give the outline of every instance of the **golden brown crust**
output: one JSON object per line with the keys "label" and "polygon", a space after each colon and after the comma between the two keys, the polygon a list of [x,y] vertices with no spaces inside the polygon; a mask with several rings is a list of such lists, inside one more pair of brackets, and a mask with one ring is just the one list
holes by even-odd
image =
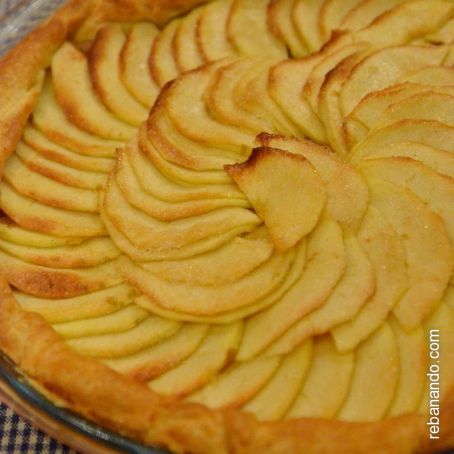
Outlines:
{"label": "golden brown crust", "polygon": [[78,31],[76,37],[76,41],[86,41],[92,39],[99,28],[104,24],[117,21],[126,22],[132,22],[144,20],[150,20],[160,26],[164,24],[171,18],[181,14],[200,4],[204,3],[209,0],[105,0],[95,0],[93,9],[90,15]]}
{"label": "golden brown crust", "polygon": [[3,167],[4,161],[14,149],[22,133],[23,128],[35,104],[39,91],[44,69],[49,65],[50,59],[56,49],[80,24],[91,10],[91,0],[72,0],[41,26],[31,33],[6,55],[0,62],[0,85],[2,89],[0,108],[0,171]]}
{"label": "golden brown crust", "polygon": [[[70,349],[41,316],[23,311],[16,302],[6,280],[0,276],[0,349],[10,357],[24,373],[79,413],[109,428],[137,439],[145,443],[165,446],[176,452],[214,453],[299,453],[303,452],[394,453],[430,452],[454,446],[454,426],[448,427],[454,420],[454,399],[452,391],[442,407],[440,439],[430,443],[426,423],[422,416],[409,415],[374,423],[347,423],[335,421],[303,419],[270,423],[261,423],[251,416],[236,410],[220,411],[210,410],[200,405],[172,402],[155,394],[146,386],[127,376],[121,375],[92,359],[79,355]],[[49,64],[50,58],[60,44],[77,30],[76,40],[83,41],[91,39],[103,23],[117,20],[126,21],[152,20],[159,24],[203,2],[203,0],[72,0],[43,25],[27,37],[0,62],[0,85],[2,89],[0,107],[0,174],[5,160],[13,151],[36,101],[43,72]],[[46,282],[39,277],[31,279],[42,285]],[[58,281],[67,290],[70,282]],[[27,279],[25,275],[18,278],[16,285],[20,288],[20,279]]]}
{"label": "golden brown crust", "polygon": [[[236,410],[215,411],[199,405],[186,403],[174,403],[153,393],[144,385],[126,376],[121,375],[92,359],[83,357],[72,351],[39,315],[22,311],[14,299],[6,281],[0,279],[0,346],[28,375],[81,414],[112,429],[140,440],[145,443],[168,447],[176,452],[213,453],[299,453],[303,451],[322,453],[338,452],[340,447],[347,453],[398,453],[431,452],[442,447],[451,446],[453,441],[452,429],[447,426],[445,434],[436,444],[428,444],[424,417],[416,415],[408,415],[374,423],[351,423],[314,419],[304,419],[266,423],[260,423],[253,417]],[[449,422],[454,410],[453,402],[448,401],[442,409],[441,418]]]}

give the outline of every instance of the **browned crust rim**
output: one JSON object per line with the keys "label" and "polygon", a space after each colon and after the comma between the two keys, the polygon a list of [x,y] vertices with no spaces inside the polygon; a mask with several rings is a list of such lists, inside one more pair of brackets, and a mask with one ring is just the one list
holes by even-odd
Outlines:
{"label": "browned crust rim", "polygon": [[[16,302],[7,281],[0,275],[0,350],[7,354],[23,372],[69,406],[89,419],[148,444],[166,447],[176,452],[207,453],[330,453],[334,452],[357,453],[399,453],[432,452],[454,446],[454,393],[450,392],[443,403],[440,417],[443,422],[440,439],[429,443],[426,422],[423,416],[412,414],[372,423],[349,423],[317,419],[302,419],[269,423],[259,422],[252,416],[237,410],[212,410],[200,405],[184,403],[173,403],[155,394],[144,385],[113,371],[95,360],[80,355],[72,351],[41,316],[23,311]],[[125,21],[152,20],[160,24],[205,0],[71,0],[40,27],[23,39],[0,63],[0,176],[4,161],[14,150],[26,122],[34,107],[39,90],[41,77],[55,51],[68,37],[73,36],[80,41],[90,39],[102,23],[118,20]]]}

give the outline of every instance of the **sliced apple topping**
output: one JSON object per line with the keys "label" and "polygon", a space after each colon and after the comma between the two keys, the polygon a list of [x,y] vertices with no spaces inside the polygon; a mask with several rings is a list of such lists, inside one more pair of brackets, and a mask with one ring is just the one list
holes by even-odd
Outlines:
{"label": "sliced apple topping", "polygon": [[149,385],[151,389],[161,394],[180,397],[185,396],[200,388],[211,380],[221,370],[228,365],[238,348],[241,337],[243,326],[242,322],[235,323],[218,327],[212,327],[199,347],[193,354],[177,366],[149,382]]}
{"label": "sliced apple topping", "polygon": [[283,359],[278,370],[266,386],[243,407],[243,409],[255,415],[260,419],[267,420],[276,420],[288,414],[289,407],[292,406],[300,392],[303,381],[307,374],[311,365],[313,354],[313,340],[309,340],[297,348]]}
{"label": "sliced apple topping", "polygon": [[[435,65],[440,64],[447,53],[447,49],[443,47],[438,48],[429,47],[403,46],[398,47],[385,48],[373,53],[359,64],[357,66],[343,86],[340,95],[340,100],[343,113],[346,115],[350,113],[362,98],[371,92],[379,90],[388,86],[408,72],[414,71],[426,65]],[[388,70],[391,66],[392,71]]]}
{"label": "sliced apple topping", "polygon": [[[353,352],[343,353],[338,352],[329,336],[317,338],[314,343],[313,354],[313,358],[303,382],[302,387],[297,396],[285,418],[311,417],[330,418],[334,417],[341,407],[348,395],[355,366],[355,358]],[[331,389],[334,391],[327,394],[326,389]]]}
{"label": "sliced apple topping", "polygon": [[197,25],[196,36],[197,43],[200,49],[201,53],[207,61],[211,61],[222,58],[234,56],[236,52],[232,45],[227,38],[226,28],[229,15],[233,0],[218,0],[207,4],[202,11]]}
{"label": "sliced apple topping", "polygon": [[326,192],[323,182],[312,165],[304,157],[275,149],[262,147],[254,150],[249,159],[245,163],[227,166],[226,170],[247,196],[259,216],[264,220],[277,249],[283,251],[292,247],[312,231],[317,224],[326,200]]}
{"label": "sliced apple topping", "polygon": [[256,139],[262,146],[276,148],[300,155],[307,159],[314,167],[325,185],[327,193],[326,209],[328,214],[342,225],[354,230],[358,228],[364,215],[369,200],[367,185],[360,173],[346,163],[327,148],[308,140],[267,134],[261,134]]}
{"label": "sliced apple topping", "polygon": [[[373,421],[380,420],[385,414],[395,395],[399,376],[398,346],[393,332],[388,323],[384,323],[380,328],[361,345],[357,352],[351,385],[349,392],[338,415],[338,419],[349,421]],[[380,372],[386,370],[386,373]]]}
{"label": "sliced apple topping", "polygon": [[282,298],[265,310],[254,315],[247,320],[244,336],[238,356],[240,360],[251,358],[258,354],[286,332],[291,327],[306,316],[322,306],[330,295],[344,273],[346,266],[346,261],[342,230],[337,223],[329,219],[323,219],[317,229],[310,235],[307,254],[306,265],[298,279]]}
{"label": "sliced apple topping", "polygon": [[285,43],[290,50],[291,54],[296,57],[300,57],[305,55],[309,52],[305,45],[300,38],[297,32],[295,24],[293,20],[292,13],[295,4],[297,0],[271,0],[268,5],[268,16],[269,26],[271,30],[279,39]]}
{"label": "sliced apple topping", "polygon": [[227,25],[227,33],[230,41],[241,54],[259,54],[286,58],[286,47],[270,32],[267,22],[267,12],[268,0],[233,0]]}
{"label": "sliced apple topping", "polygon": [[293,19],[298,33],[305,46],[312,52],[315,52],[319,50],[323,43],[321,32],[319,25],[319,15],[324,2],[324,0],[312,0],[308,1],[298,1],[294,3],[292,14]]}

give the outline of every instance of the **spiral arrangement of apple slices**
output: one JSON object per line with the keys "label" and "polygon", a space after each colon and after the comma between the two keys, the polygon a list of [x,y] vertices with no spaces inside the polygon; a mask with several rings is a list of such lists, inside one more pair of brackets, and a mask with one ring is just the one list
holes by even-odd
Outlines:
{"label": "spiral arrangement of apple slices", "polygon": [[454,6],[449,0],[270,0],[216,0],[168,23],[161,31],[149,23],[107,25],[98,32],[87,53],[70,41],[58,48],[43,79],[41,96],[14,155],[7,160],[0,188],[0,271],[6,275],[22,308],[41,314],[72,348],[144,383],[157,393],[214,407],[239,407],[265,420],[313,416],[363,422],[427,409],[428,330],[436,327],[443,333],[441,393],[454,385],[454,126]]}

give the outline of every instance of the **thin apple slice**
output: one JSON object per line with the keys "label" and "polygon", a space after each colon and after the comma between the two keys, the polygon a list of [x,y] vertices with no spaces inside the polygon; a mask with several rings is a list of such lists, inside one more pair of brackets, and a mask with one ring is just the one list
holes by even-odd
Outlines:
{"label": "thin apple slice", "polygon": [[107,109],[98,97],[92,86],[87,59],[85,55],[79,51],[71,44],[65,42],[54,55],[51,66],[52,70],[52,80],[56,96],[60,105],[68,118],[79,127],[90,133],[107,139],[118,140],[128,140],[135,134],[135,128],[119,119]]}
{"label": "thin apple slice", "polygon": [[297,0],[271,0],[268,5],[268,20],[270,29],[278,39],[286,44],[290,52],[293,57],[301,57],[308,54],[308,50],[300,38],[298,34],[294,23],[292,17],[294,6]]}
{"label": "thin apple slice", "polygon": [[393,311],[401,323],[407,330],[415,327],[434,310],[442,296],[451,276],[453,265],[454,256],[451,243],[441,218],[430,210],[422,200],[409,190],[381,180],[369,179],[371,194],[371,203],[377,206],[402,239],[406,251],[409,287],[400,299]]}
{"label": "thin apple slice", "polygon": [[233,182],[224,184],[208,184],[201,182],[192,185],[169,178],[159,170],[138,146],[137,141],[134,141],[125,148],[125,152],[141,186],[144,190],[162,200],[170,202],[180,202],[188,200],[211,199],[221,199],[228,200],[233,204],[233,200],[237,206],[249,207],[250,205],[244,195]]}
{"label": "thin apple slice", "polygon": [[[450,95],[454,94],[454,87],[446,86],[430,86],[411,83],[403,83],[376,92],[372,92],[362,99],[360,103],[355,108],[345,119],[345,126],[348,142],[352,144],[360,142],[366,136],[370,129],[372,129],[388,118],[389,112],[399,108],[402,103],[409,101],[412,96],[419,96],[424,93],[444,93]],[[361,123],[364,127],[360,134],[355,134],[357,122]],[[351,123],[355,123],[352,128]]]}
{"label": "thin apple slice", "polygon": [[[445,224],[446,230],[451,240],[452,245],[454,245],[454,206],[452,202],[454,201],[454,180],[445,176],[443,176],[417,161],[410,158],[396,157],[385,158],[369,159],[362,163],[359,167],[368,177],[380,179],[408,189],[420,198],[431,210],[439,215]],[[454,255],[454,248],[452,252]]]}
{"label": "thin apple slice", "polygon": [[309,237],[306,264],[300,277],[285,295],[272,306],[248,319],[238,357],[239,360],[245,360],[253,357],[262,351],[298,321],[323,305],[342,276],[346,267],[346,261],[342,230],[337,223],[329,219],[323,219],[319,225]]}
{"label": "thin apple slice", "polygon": [[280,357],[269,357],[267,358],[259,357],[243,363],[235,363],[215,377],[204,387],[187,397],[186,401],[198,403],[205,405],[211,408],[229,408],[241,406],[251,399],[268,383],[279,368],[280,364]]}
{"label": "thin apple slice", "polygon": [[227,25],[227,34],[230,41],[240,54],[247,55],[265,55],[283,59],[287,57],[286,47],[269,31],[267,17],[267,0],[234,0],[230,12]]}
{"label": "thin apple slice", "polygon": [[164,201],[143,190],[138,181],[130,163],[125,153],[119,152],[114,177],[121,190],[125,195],[131,205],[158,220],[170,222],[176,220],[200,215],[216,209],[240,205],[247,206],[247,204],[238,204],[235,198],[231,201],[227,199],[207,199],[189,200],[181,202],[170,202]]}
{"label": "thin apple slice", "polygon": [[347,261],[347,268],[341,279],[323,306],[309,314],[290,328],[275,342],[268,347],[265,353],[273,355],[287,353],[309,337],[326,333],[338,325],[354,318],[375,291],[375,277],[372,265],[365,252],[354,235],[350,232],[344,232],[344,238]]}
{"label": "thin apple slice", "polygon": [[339,351],[348,351],[354,348],[374,332],[386,319],[389,313],[398,302],[401,296],[406,290],[408,285],[405,250],[401,240],[390,224],[383,217],[371,201],[358,234],[361,245],[371,261],[374,270],[376,282],[375,292],[353,319],[333,328],[332,335]]}
{"label": "thin apple slice", "polygon": [[387,416],[391,417],[414,412],[418,407],[420,401],[424,390],[425,380],[429,365],[428,362],[429,357],[428,354],[427,341],[424,330],[421,326],[407,333],[393,318],[390,318],[389,323],[393,331],[396,341],[399,354],[400,374],[397,389],[391,405],[387,412]]}
{"label": "thin apple slice", "polygon": [[150,315],[137,325],[126,331],[117,333],[112,333],[67,339],[68,346],[81,354],[97,358],[110,358],[119,357],[135,353],[157,343],[162,340],[171,336],[180,329],[181,324],[177,322],[163,319],[152,315]]}
{"label": "thin apple slice", "polygon": [[403,142],[415,142],[449,152],[454,152],[454,128],[439,122],[434,121],[416,120],[403,120],[388,126],[373,131],[362,141],[353,148],[349,157],[349,161],[355,164],[378,150],[387,148],[396,143]]}
{"label": "thin apple slice", "polygon": [[[148,138],[156,148],[160,155],[169,162],[187,169],[199,171],[214,170],[221,170],[225,164],[237,162],[240,158],[238,155],[242,152],[207,145],[187,137],[178,130],[161,101],[166,98],[159,98],[158,102],[154,105],[147,122],[147,134]],[[166,92],[161,92],[162,97]],[[209,116],[208,119],[214,122]],[[245,150],[242,154],[247,154]]]}
{"label": "thin apple slice", "polygon": [[126,38],[120,24],[106,26],[98,32],[91,47],[88,61],[91,79],[96,92],[106,106],[121,120],[134,126],[138,126],[147,118],[148,110],[132,96],[121,80],[121,74],[120,65],[122,49],[126,42]]}
{"label": "thin apple slice", "polygon": [[454,19],[450,19],[441,27],[439,29],[432,32],[424,37],[426,41],[437,45],[444,44],[452,44],[454,40]]}
{"label": "thin apple slice", "polygon": [[301,241],[294,252],[296,256],[292,263],[283,280],[278,286],[264,297],[249,305],[242,308],[221,313],[217,315],[208,315],[200,316],[169,310],[157,305],[149,298],[145,296],[136,299],[137,304],[156,314],[166,318],[180,321],[182,320],[190,322],[199,323],[225,324],[244,318],[259,312],[282,298],[285,293],[294,285],[302,273],[306,260],[306,241]]}
{"label": "thin apple slice", "polygon": [[71,298],[57,299],[40,298],[23,293],[15,291],[14,296],[22,309],[29,312],[34,312],[40,314],[44,319],[50,323],[61,323],[92,318],[110,314],[131,303],[135,292],[133,288],[123,283],[118,285],[106,288],[93,293],[89,293]]}
{"label": "thin apple slice", "polygon": [[180,72],[188,71],[196,68],[200,66],[204,63],[204,59],[198,48],[197,43],[196,30],[198,22],[203,11],[203,7],[192,10],[192,11],[180,21],[173,38],[172,47],[174,57],[177,67]]}
{"label": "thin apple slice", "polygon": [[85,213],[61,209],[42,204],[32,199],[21,194],[5,182],[0,182],[0,198],[2,210],[12,219],[21,226],[28,229],[52,235],[63,237],[80,237],[101,236],[106,234],[106,230],[98,215],[91,213]]}
{"label": "thin apple slice", "polygon": [[79,245],[87,238],[71,237],[60,237],[37,232],[38,231],[24,229],[7,217],[0,216],[0,238],[5,241],[16,244],[25,246],[41,248],[51,248],[64,246]]}
{"label": "thin apple slice", "polygon": [[149,139],[147,131],[147,125],[143,125],[139,131],[139,139],[138,143],[140,149],[146,156],[166,178],[173,180],[182,184],[194,185],[213,184],[232,184],[232,180],[224,170],[211,170],[199,171],[177,165],[165,159],[151,142]]}
{"label": "thin apple slice", "polygon": [[4,167],[3,178],[9,185],[22,195],[52,207],[89,213],[96,213],[98,210],[98,194],[96,190],[78,188],[63,184],[51,178],[49,178],[31,170],[21,161],[17,155],[12,155],[7,159]]}
{"label": "thin apple slice", "polygon": [[414,142],[401,142],[392,144],[383,148],[379,148],[370,155],[365,157],[366,160],[380,158],[397,157],[410,158],[420,162],[442,175],[454,178],[454,154],[450,152],[442,150],[426,145]]}
{"label": "thin apple slice", "polygon": [[454,127],[454,96],[446,94],[438,93],[432,91],[418,94],[400,101],[388,107],[382,118],[378,123],[376,127],[381,128],[399,121],[410,119],[417,120],[436,121]]}
{"label": "thin apple slice", "polygon": [[300,390],[304,379],[310,366],[313,355],[312,341],[309,340],[282,359],[280,367],[265,387],[252,399],[247,404],[243,406],[243,410],[253,414],[260,420],[277,420],[283,417],[294,401]]}
{"label": "thin apple slice", "polygon": [[138,246],[149,250],[154,249],[162,251],[168,249],[178,249],[196,242],[247,224],[254,224],[259,225],[260,221],[255,214],[246,209],[234,207],[223,208],[192,218],[182,219],[171,222],[162,222],[131,206],[119,188],[117,184],[113,179],[109,184],[104,200],[104,214],[108,216],[118,229]]}
{"label": "thin apple slice", "polygon": [[[352,72],[348,79],[343,86],[340,95],[340,103],[344,116],[348,115],[365,96],[370,93],[387,87],[391,85],[397,80],[407,73],[412,72],[422,67],[429,65],[439,65],[447,53],[447,49],[443,47],[437,48],[431,47],[409,46],[401,46],[381,49],[372,54],[361,62]],[[392,71],[388,70],[392,67]]]}
{"label": "thin apple slice", "polygon": [[399,376],[399,355],[395,337],[388,323],[384,323],[381,327],[360,346],[355,355],[355,365],[350,390],[337,418],[344,421],[376,421],[382,419],[391,403],[396,392]]}
{"label": "thin apple slice", "polygon": [[141,265],[148,271],[161,278],[171,281],[189,283],[198,285],[213,286],[234,282],[245,276],[270,259],[273,252],[273,246],[265,228],[261,228],[256,231],[243,237],[238,237],[220,248],[205,254],[184,260],[151,262]]}
{"label": "thin apple slice", "polygon": [[42,266],[60,268],[86,268],[101,264],[111,260],[119,256],[120,252],[108,237],[104,237],[85,240],[81,244],[70,246],[64,246],[49,248],[24,246],[16,244],[0,239],[0,249],[10,255],[20,259],[26,262]]}
{"label": "thin apple slice", "polygon": [[274,254],[270,259],[248,274],[233,282],[211,286],[198,285],[193,283],[185,283],[165,280],[128,261],[124,263],[122,271],[126,279],[144,293],[150,301],[150,310],[153,310],[153,306],[157,306],[169,311],[198,316],[215,316],[226,312],[244,308],[259,301],[278,288],[282,284],[294,258],[294,251],[283,254]]}
{"label": "thin apple slice", "polygon": [[309,51],[313,53],[318,51],[321,47],[324,41],[321,35],[319,24],[319,15],[324,2],[324,0],[310,0],[306,1],[299,1],[295,2],[292,16],[297,31],[301,39]]}
{"label": "thin apple slice", "polygon": [[[294,403],[286,415],[286,419],[300,418],[305,417],[330,419],[335,416],[347,397],[350,387],[354,370],[355,362],[355,356],[353,352],[343,353],[339,353],[336,349],[330,337],[326,336],[314,340],[313,358],[308,372],[305,378],[301,389]],[[327,392],[328,388],[332,391]]]}
{"label": "thin apple slice", "polygon": [[179,24],[179,20],[173,20],[160,31],[154,40],[148,62],[151,74],[156,84],[160,87],[164,86],[169,81],[174,79],[179,75],[179,71],[176,65],[172,50],[172,45],[173,39]]}
{"label": "thin apple slice", "polygon": [[83,154],[83,150],[79,153],[63,147],[54,142],[50,141],[44,134],[30,124],[24,130],[22,140],[44,158],[57,164],[58,163],[71,168],[97,173],[108,173],[112,170],[113,164],[113,159],[109,158],[93,156],[87,156]]}
{"label": "thin apple slice", "polygon": [[255,134],[265,130],[270,131],[275,130],[274,126],[270,118],[262,114],[258,115],[254,115],[238,105],[235,98],[241,98],[235,92],[238,85],[244,78],[248,78],[249,74],[258,66],[260,71],[266,71],[267,67],[271,65],[271,60],[266,64],[266,60],[259,58],[243,58],[234,61],[228,65],[222,67],[217,70],[206,94],[206,104],[209,111],[214,118],[218,121],[241,129],[245,129]]}
{"label": "thin apple slice", "polygon": [[[390,158],[386,158],[368,159],[359,166],[367,176],[377,178],[407,188],[417,196],[426,204],[428,208],[438,215],[444,223],[445,231],[451,241],[451,246],[454,246],[454,212],[452,206],[452,200],[454,200],[454,180],[430,169],[423,164],[410,158],[402,158],[394,157]],[[452,265],[454,266],[454,260],[451,260]],[[454,249],[451,247],[452,254]]]}
{"label": "thin apple slice", "polygon": [[102,221],[110,236],[119,248],[135,261],[143,262],[159,260],[179,260],[184,259],[208,252],[220,247],[240,235],[251,232],[256,229],[257,223],[248,223],[240,225],[228,230],[180,248],[164,249],[145,249],[139,246],[132,241],[120,230],[116,226],[109,218],[101,206],[101,215]]}
{"label": "thin apple slice", "polygon": [[61,164],[43,156],[37,151],[23,142],[18,142],[16,149],[16,155],[25,166],[30,170],[69,186],[84,189],[91,189],[95,190],[104,187],[107,181],[107,173],[103,172],[97,172],[81,170]]}
{"label": "thin apple slice", "polygon": [[220,0],[207,4],[203,9],[197,27],[197,42],[201,53],[206,61],[214,61],[223,58],[234,56],[236,52],[232,45],[227,38],[227,23],[230,12],[232,6],[233,0]]}
{"label": "thin apple slice", "polygon": [[202,387],[207,383],[223,369],[231,360],[232,356],[237,351],[243,328],[242,321],[219,327],[211,327],[208,333],[199,347],[194,353],[176,367],[172,369],[155,379],[150,381],[148,384],[151,389],[159,394],[177,397],[183,397],[193,392]]}
{"label": "thin apple slice", "polygon": [[132,329],[149,316],[149,312],[133,304],[131,304],[113,313],[93,318],[54,324],[52,325],[53,329],[65,339],[77,338],[117,333],[127,331]]}
{"label": "thin apple slice", "polygon": [[[357,43],[355,44],[347,45],[339,49],[336,49],[332,52],[326,52],[322,59],[313,68],[303,88],[303,95],[309,102],[314,111],[318,113],[319,107],[318,103],[319,99],[320,90],[328,74],[342,62],[348,58],[362,51],[366,51],[369,47],[367,44],[361,43]],[[345,78],[348,78],[349,74],[348,73],[353,69],[349,67],[349,71],[345,74]]]}
{"label": "thin apple slice", "polygon": [[443,61],[443,65],[448,67],[452,67],[454,63],[454,50],[452,46],[449,46],[449,50],[444,60]]}
{"label": "thin apple slice", "polygon": [[241,108],[256,116],[269,118],[273,126],[267,130],[271,131],[274,130],[287,135],[299,135],[299,129],[296,125],[270,96],[268,92],[269,72],[271,61],[268,60],[261,69],[257,64],[248,76],[243,79],[238,83],[234,93],[235,103]]}
{"label": "thin apple slice", "polygon": [[187,358],[191,356],[203,341],[209,329],[208,325],[186,324],[172,336],[152,346],[131,355],[105,360],[101,360],[104,364],[123,374],[130,376],[135,379],[142,382],[147,382],[177,366]]}
{"label": "thin apple slice", "polygon": [[69,121],[55,98],[52,86],[52,82],[50,78],[46,78],[40,96],[33,112],[33,124],[50,140],[77,153],[90,156],[105,157],[114,157],[116,149],[124,145],[123,141],[111,140],[107,140],[89,133],[77,127]]}
{"label": "thin apple slice", "polygon": [[[380,118],[389,106],[401,100],[419,93],[422,87],[420,85],[407,83],[399,83],[386,88],[368,93],[356,106],[351,113],[345,117],[347,131],[349,121],[354,120],[361,122],[366,127],[366,131],[371,128],[378,122]],[[360,138],[355,138],[355,142],[358,142]]]}
{"label": "thin apple slice", "polygon": [[69,270],[45,267],[28,263],[18,259],[10,255],[0,251],[0,271],[12,286],[21,291],[37,297],[54,299],[67,298],[93,292],[120,284],[124,281],[118,270],[119,259],[115,259],[102,264],[87,268],[74,268]]}
{"label": "thin apple slice", "polygon": [[325,142],[325,134],[324,127],[320,120],[306,99],[302,95],[302,90],[307,79],[310,73],[313,68],[321,58],[320,54],[315,54],[302,59],[295,60],[291,59],[279,63],[272,68],[269,73],[268,90],[272,99],[274,100],[304,135],[316,141],[321,143]]}
{"label": "thin apple slice", "polygon": [[120,56],[120,75],[124,84],[133,96],[147,108],[150,108],[158,95],[159,89],[156,83],[152,78],[148,65],[148,60],[151,50],[153,42],[159,31],[156,26],[149,22],[134,24],[127,35],[125,43]]}
{"label": "thin apple slice", "polygon": [[343,19],[341,27],[350,30],[359,30],[371,24],[375,19],[399,5],[409,0],[382,0],[378,2],[375,0],[361,0],[356,6],[349,11]]}
{"label": "thin apple slice", "polygon": [[257,137],[257,141],[263,146],[284,150],[304,156],[314,167],[325,185],[328,197],[326,207],[328,214],[341,224],[355,230],[359,227],[368,203],[368,188],[362,176],[351,167],[326,148],[307,140],[267,134],[262,134]]}
{"label": "thin apple slice", "polygon": [[401,83],[408,82],[416,84],[422,84],[436,86],[450,86],[454,85],[454,68],[450,67],[440,66],[427,66],[409,74],[407,74],[400,79]]}
{"label": "thin apple slice", "polygon": [[325,127],[327,139],[332,148],[340,155],[346,155],[348,151],[348,137],[346,137],[346,127],[339,103],[339,95],[342,86],[348,78],[352,70],[363,57],[367,51],[358,46],[358,51],[342,61],[326,75],[317,95],[318,101],[318,112],[320,117],[323,121]]}
{"label": "thin apple slice", "polygon": [[326,190],[323,182],[310,162],[300,155],[269,148],[263,147],[254,149],[249,159],[245,163],[226,166],[226,170],[247,196],[259,216],[263,219],[278,250],[284,251],[291,248],[314,229],[318,222],[326,200]]}
{"label": "thin apple slice", "polygon": [[[159,260],[183,260],[194,256],[212,251],[223,246],[236,237],[240,235],[250,233],[256,229],[256,225],[246,224],[207,238],[177,249],[167,249],[161,250],[143,249],[135,244],[119,230],[115,226],[105,215],[102,219],[110,235],[118,247],[130,257],[134,260],[145,262]],[[154,313],[159,313],[155,309]]]}
{"label": "thin apple slice", "polygon": [[358,42],[363,41],[372,43],[379,47],[390,47],[400,45],[414,41],[435,30],[442,26],[452,17],[453,7],[449,0],[434,0],[429,4],[424,0],[413,0],[399,5],[377,18],[367,27],[355,33],[353,38]]}
{"label": "thin apple slice", "polygon": [[194,141],[212,147],[230,150],[236,153],[240,160],[244,146],[250,147],[254,141],[255,134],[247,134],[239,129],[216,121],[208,114],[204,100],[204,94],[213,77],[215,71],[220,65],[205,66],[200,69],[184,74],[171,85],[163,102],[170,118],[181,134]]}
{"label": "thin apple slice", "polygon": [[325,0],[320,10],[320,19],[319,17],[321,36],[323,41],[327,41],[331,36],[332,32],[340,29],[346,15],[359,4],[360,4],[362,0]]}

